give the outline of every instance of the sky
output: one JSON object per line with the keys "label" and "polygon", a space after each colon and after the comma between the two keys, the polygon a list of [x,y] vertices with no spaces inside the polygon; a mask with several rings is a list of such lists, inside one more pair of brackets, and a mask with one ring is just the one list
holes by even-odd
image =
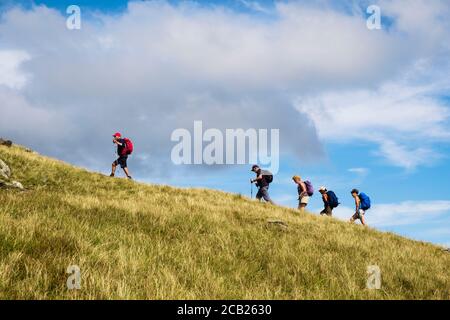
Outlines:
{"label": "sky", "polygon": [[[174,165],[171,156],[173,131],[182,128],[192,131],[194,121],[201,120],[205,129],[279,129],[280,139],[279,169],[270,188],[273,200],[280,205],[297,207],[297,190],[290,178],[295,174],[311,181],[316,189],[322,185],[336,192],[341,203],[335,211],[336,218],[348,220],[354,211],[350,190],[355,187],[371,196],[373,206],[365,216],[370,226],[393,233],[450,247],[450,122],[450,3],[444,0],[302,1],[264,1],[242,0],[204,1],[174,1],[0,0],[0,136],[70,163],[107,174],[115,156],[110,136],[118,130],[134,141],[135,151],[128,161],[135,180],[186,187],[207,187],[251,196],[250,165]],[[67,7],[74,4],[81,8],[81,29],[67,29]],[[381,14],[381,28],[372,30],[367,27],[369,5],[379,6]],[[317,192],[307,207],[314,212],[319,212],[323,204]]]}

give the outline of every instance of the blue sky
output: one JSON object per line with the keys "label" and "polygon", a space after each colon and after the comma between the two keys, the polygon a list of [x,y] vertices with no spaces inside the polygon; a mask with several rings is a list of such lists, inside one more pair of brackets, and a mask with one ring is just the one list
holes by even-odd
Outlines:
{"label": "blue sky", "polygon": [[[443,0],[428,4],[420,0],[407,2],[374,1],[382,10],[382,30],[370,31],[365,27],[367,1],[311,1],[203,1],[188,5],[181,1],[135,1],[130,4],[122,0],[96,1],[2,1],[0,27],[0,100],[9,102],[2,107],[9,116],[7,122],[0,120],[0,135],[30,146],[41,152],[90,169],[107,173],[113,153],[109,135],[118,130],[133,138],[138,149],[130,160],[130,168],[138,180],[182,186],[206,187],[250,195],[249,166],[211,167],[185,166],[181,168],[170,164],[170,131],[182,127],[189,128],[193,120],[201,120],[210,128],[279,128],[283,147],[279,171],[271,188],[274,202],[296,208],[296,188],[289,179],[294,173],[311,180],[316,188],[325,185],[336,192],[341,202],[335,216],[346,220],[352,213],[353,203],[349,191],[356,187],[370,195],[375,206],[367,214],[368,223],[381,230],[394,232],[413,238],[450,246],[450,167],[448,159],[450,152],[449,46],[449,23],[444,19],[450,11],[450,5]],[[76,3],[82,10],[82,30],[68,31],[65,27],[65,8]],[[316,193],[308,207],[315,212],[322,208],[320,197]]]}

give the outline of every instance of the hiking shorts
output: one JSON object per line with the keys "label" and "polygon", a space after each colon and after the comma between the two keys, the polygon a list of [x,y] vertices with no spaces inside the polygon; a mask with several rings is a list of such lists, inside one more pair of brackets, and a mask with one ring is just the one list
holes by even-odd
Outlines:
{"label": "hiking shorts", "polygon": [[270,202],[271,200],[271,199],[268,193],[268,186],[263,186],[265,187],[260,187],[256,196],[256,197],[259,201],[262,197],[265,201]]}
{"label": "hiking shorts", "polygon": [[308,196],[302,196],[304,197],[299,197],[299,204],[302,204],[307,205],[309,202],[310,197]]}
{"label": "hiking shorts", "polygon": [[332,216],[332,208],[330,206],[326,206],[320,213],[322,215]]}
{"label": "hiking shorts", "polygon": [[353,215],[353,219],[360,219],[365,215],[365,211],[363,209],[359,209],[358,212],[357,212]]}
{"label": "hiking shorts", "polygon": [[120,157],[113,162],[113,163],[115,166],[120,165],[122,169],[126,168],[127,166],[127,160],[128,156],[120,156]]}

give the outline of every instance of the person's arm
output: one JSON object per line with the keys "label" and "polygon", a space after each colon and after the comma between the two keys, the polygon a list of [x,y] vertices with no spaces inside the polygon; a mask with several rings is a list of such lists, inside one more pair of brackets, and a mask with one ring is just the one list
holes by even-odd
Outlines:
{"label": "person's arm", "polygon": [[356,196],[355,199],[355,205],[356,207],[355,212],[358,212],[360,205],[360,200],[358,196]]}
{"label": "person's arm", "polygon": [[323,200],[326,206],[328,206],[328,196],[325,192],[322,196],[323,198]]}
{"label": "person's arm", "polygon": [[263,175],[262,174],[258,175],[253,181],[252,179],[252,183],[263,179]]}
{"label": "person's arm", "polygon": [[302,191],[301,190],[300,196],[305,196],[307,193],[307,191],[305,183],[303,181],[299,183],[299,185]]}
{"label": "person's arm", "polygon": [[119,140],[115,139],[113,139],[113,143],[118,144],[116,145],[122,146],[123,145]]}

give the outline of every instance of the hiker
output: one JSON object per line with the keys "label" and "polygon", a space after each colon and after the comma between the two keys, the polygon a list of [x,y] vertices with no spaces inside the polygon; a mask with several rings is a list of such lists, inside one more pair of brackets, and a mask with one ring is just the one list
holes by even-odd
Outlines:
{"label": "hiker", "polygon": [[302,181],[301,177],[297,175],[296,175],[292,177],[292,179],[297,185],[298,194],[299,196],[298,201],[299,199],[298,209],[302,212],[304,212],[307,205],[311,196],[313,195],[313,187],[310,181],[306,180],[307,181]]}
{"label": "hiker", "polygon": [[269,186],[269,185],[273,180],[273,176],[271,172],[266,170],[262,170],[259,166],[255,165],[253,165],[251,171],[255,173],[256,174],[256,178],[250,180],[251,184],[256,183],[258,190],[256,197],[260,202],[262,198],[263,199],[267,202],[274,204],[274,203],[271,199],[268,192]]}
{"label": "hiker", "polygon": [[115,177],[116,166],[120,165],[126,175],[128,179],[132,179],[127,166],[127,162],[128,156],[132,153],[133,149],[133,145],[130,139],[126,138],[122,138],[121,133],[117,132],[113,136],[113,143],[117,145],[117,153],[119,156],[112,164],[112,171],[110,175],[111,177]]}
{"label": "hiker", "polygon": [[355,214],[351,217],[350,222],[353,223],[358,219],[361,221],[362,225],[366,225],[365,218],[364,216],[366,211],[370,208],[371,204],[370,199],[366,194],[362,192],[360,193],[358,189],[354,189],[350,192],[355,201]]}
{"label": "hiker", "polygon": [[322,195],[322,199],[324,203],[324,209],[319,213],[322,215],[332,216],[332,210],[338,206],[339,204],[338,199],[336,195],[333,191],[329,190],[327,190],[327,188],[323,186],[319,187],[319,191]]}

